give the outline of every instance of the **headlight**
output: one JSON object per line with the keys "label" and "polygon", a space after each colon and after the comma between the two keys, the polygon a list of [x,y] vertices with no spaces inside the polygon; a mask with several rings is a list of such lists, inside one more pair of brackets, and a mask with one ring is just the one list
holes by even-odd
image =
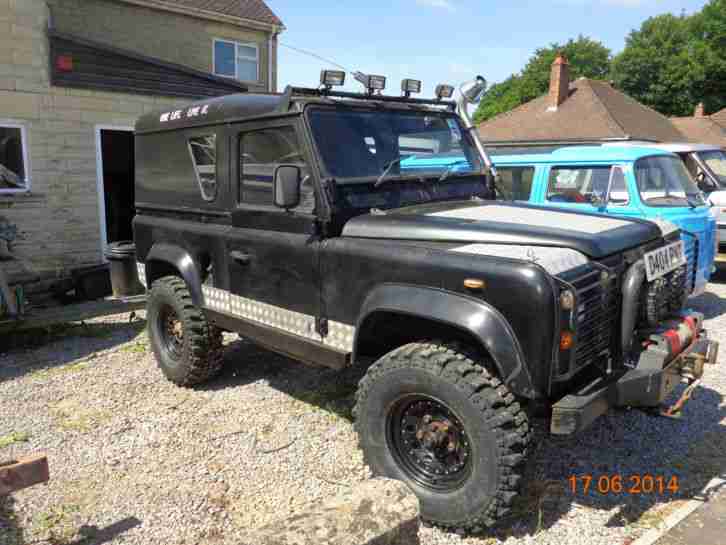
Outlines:
{"label": "headlight", "polygon": [[560,305],[563,310],[569,311],[573,309],[575,304],[575,298],[573,293],[569,290],[565,290],[560,293]]}

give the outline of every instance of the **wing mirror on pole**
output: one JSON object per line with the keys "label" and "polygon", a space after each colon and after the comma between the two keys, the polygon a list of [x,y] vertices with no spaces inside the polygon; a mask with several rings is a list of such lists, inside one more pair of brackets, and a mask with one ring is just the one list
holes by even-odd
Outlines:
{"label": "wing mirror on pole", "polygon": [[292,165],[281,165],[276,168],[274,173],[273,192],[275,206],[288,210],[296,207],[300,204],[301,194],[300,188],[301,180],[301,170],[298,166]]}

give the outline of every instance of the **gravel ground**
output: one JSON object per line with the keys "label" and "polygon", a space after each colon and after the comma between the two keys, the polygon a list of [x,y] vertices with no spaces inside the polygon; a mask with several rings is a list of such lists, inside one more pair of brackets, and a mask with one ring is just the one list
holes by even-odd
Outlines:
{"label": "gravel ground", "polygon": [[[236,543],[247,530],[294,511],[304,504],[335,493],[368,477],[352,427],[350,411],[358,372],[311,369],[228,336],[224,376],[208,385],[192,390],[176,388],[161,377],[147,345],[142,312],[134,322],[126,314],[14,340],[11,348],[0,348],[0,461],[44,450],[49,455],[52,483],[0,498],[0,545],[107,543],[150,544]],[[422,527],[420,544],[558,544],[627,545],[726,469],[726,369],[710,367],[701,388],[685,408],[683,419],[652,418],[639,411],[613,411],[578,438],[555,439],[538,432],[536,452],[529,463],[527,485],[512,517],[482,536],[465,538]],[[600,494],[596,482],[602,476],[621,475],[626,486],[631,476],[677,477],[680,490],[677,494]],[[725,274],[691,305],[706,314],[710,335],[726,343],[726,278]],[[593,475],[593,484],[586,494],[580,479],[573,493],[569,477]]]}

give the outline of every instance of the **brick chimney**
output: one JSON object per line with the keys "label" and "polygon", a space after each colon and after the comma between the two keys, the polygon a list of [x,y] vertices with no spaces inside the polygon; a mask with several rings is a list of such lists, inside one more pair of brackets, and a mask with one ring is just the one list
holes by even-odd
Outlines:
{"label": "brick chimney", "polygon": [[555,110],[568,98],[570,78],[567,58],[559,52],[551,67],[551,72],[549,96],[549,105],[548,110]]}
{"label": "brick chimney", "polygon": [[697,105],[694,112],[694,117],[700,118],[705,117],[705,113],[704,104],[705,103],[701,102],[697,104]]}

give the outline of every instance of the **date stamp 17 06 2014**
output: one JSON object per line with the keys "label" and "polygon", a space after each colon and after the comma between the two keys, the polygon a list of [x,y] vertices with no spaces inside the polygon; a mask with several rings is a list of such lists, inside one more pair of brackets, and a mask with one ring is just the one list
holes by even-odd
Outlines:
{"label": "date stamp 17 06 2014", "polygon": [[679,481],[676,475],[668,476],[644,474],[621,475],[617,474],[606,474],[595,476],[587,475],[571,475],[568,479],[570,490],[573,494],[580,492],[587,494],[591,492],[603,494],[660,495],[676,495],[680,489]]}

